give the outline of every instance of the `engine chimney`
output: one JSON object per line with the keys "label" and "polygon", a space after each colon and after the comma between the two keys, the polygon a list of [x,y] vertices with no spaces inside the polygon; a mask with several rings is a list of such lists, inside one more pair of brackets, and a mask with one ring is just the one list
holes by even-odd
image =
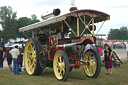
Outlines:
{"label": "engine chimney", "polygon": [[68,10],[71,12],[79,9],[76,8],[78,7],[72,7]]}

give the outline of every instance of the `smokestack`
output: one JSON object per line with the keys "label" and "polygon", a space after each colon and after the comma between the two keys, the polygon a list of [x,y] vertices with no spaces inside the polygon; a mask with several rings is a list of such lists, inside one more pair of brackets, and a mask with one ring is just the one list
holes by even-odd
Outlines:
{"label": "smokestack", "polygon": [[71,12],[77,10],[78,10],[76,6],[75,8],[75,0],[71,0],[71,8],[68,10]]}
{"label": "smokestack", "polygon": [[78,7],[70,7],[69,11],[71,12],[79,9],[76,8]]}

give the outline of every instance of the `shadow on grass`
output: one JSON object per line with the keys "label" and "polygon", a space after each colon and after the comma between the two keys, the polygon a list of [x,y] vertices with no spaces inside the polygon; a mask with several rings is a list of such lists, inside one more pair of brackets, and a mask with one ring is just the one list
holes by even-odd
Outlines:
{"label": "shadow on grass", "polygon": [[69,78],[73,79],[82,80],[87,80],[85,78],[75,77],[73,76],[69,76]]}
{"label": "shadow on grass", "polygon": [[[77,74],[76,74],[76,70],[75,69],[71,73],[69,73],[69,76],[68,79],[74,80],[75,78],[76,80],[86,80],[87,77],[84,76],[83,75],[78,75],[79,74],[79,70],[77,70],[78,71]],[[42,71],[42,74],[40,75],[40,77],[53,78],[53,79],[56,79],[56,77],[55,78],[54,71],[53,71],[53,68],[51,68],[47,70],[46,69]],[[84,73],[83,74],[85,75]],[[76,75],[75,74],[76,74]],[[82,76],[82,77],[81,77]],[[85,77],[85,78],[84,77]]]}

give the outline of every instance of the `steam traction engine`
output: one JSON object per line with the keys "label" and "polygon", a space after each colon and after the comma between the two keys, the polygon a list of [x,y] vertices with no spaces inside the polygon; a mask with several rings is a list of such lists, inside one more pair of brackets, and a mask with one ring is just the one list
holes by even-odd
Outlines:
{"label": "steam traction engine", "polygon": [[[26,70],[29,75],[40,75],[45,68],[46,66],[51,67],[53,67],[54,73],[57,79],[61,81],[66,81],[70,72],[71,72],[73,68],[78,69],[79,69],[82,65],[85,73],[88,77],[97,78],[100,73],[101,67],[101,62],[100,58],[94,49],[90,49],[85,52],[85,46],[88,44],[92,44],[96,42],[95,37],[99,35],[98,33],[105,21],[110,19],[110,16],[107,14],[99,11],[93,10],[85,10],[87,9],[81,10],[70,10],[71,12],[67,14],[60,16],[56,16],[59,15],[60,11],[59,9],[54,9],[53,13],[51,14],[42,16],[43,19],[45,19],[41,22],[26,26],[19,29],[19,32],[23,32],[30,31],[32,32],[32,38],[27,41],[25,48],[24,54],[24,58]],[[97,22],[101,22],[103,23],[97,32],[95,32],[96,28],[95,23],[99,23]],[[50,16],[55,16],[55,17],[48,19],[46,19]]]}

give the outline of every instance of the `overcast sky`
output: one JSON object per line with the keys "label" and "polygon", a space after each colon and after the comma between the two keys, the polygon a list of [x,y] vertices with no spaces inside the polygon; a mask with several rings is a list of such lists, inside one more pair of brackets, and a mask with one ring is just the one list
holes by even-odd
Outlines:
{"label": "overcast sky", "polygon": [[[123,26],[127,26],[128,28],[128,0],[74,0],[75,2],[75,7],[76,5],[78,9],[92,9],[101,11],[109,14],[110,16],[110,20],[105,23],[103,27],[100,31],[99,33],[100,33],[104,34],[102,33],[108,34],[109,30],[112,28],[119,28]],[[41,21],[41,15],[47,11],[51,10],[55,8],[60,8],[61,10],[61,14],[68,13],[69,11],[70,6],[71,8],[71,0],[0,0],[0,6],[11,6],[13,9],[13,11],[17,11],[17,15],[18,19],[20,17],[25,17],[25,16],[30,18],[32,14],[36,14]]]}

